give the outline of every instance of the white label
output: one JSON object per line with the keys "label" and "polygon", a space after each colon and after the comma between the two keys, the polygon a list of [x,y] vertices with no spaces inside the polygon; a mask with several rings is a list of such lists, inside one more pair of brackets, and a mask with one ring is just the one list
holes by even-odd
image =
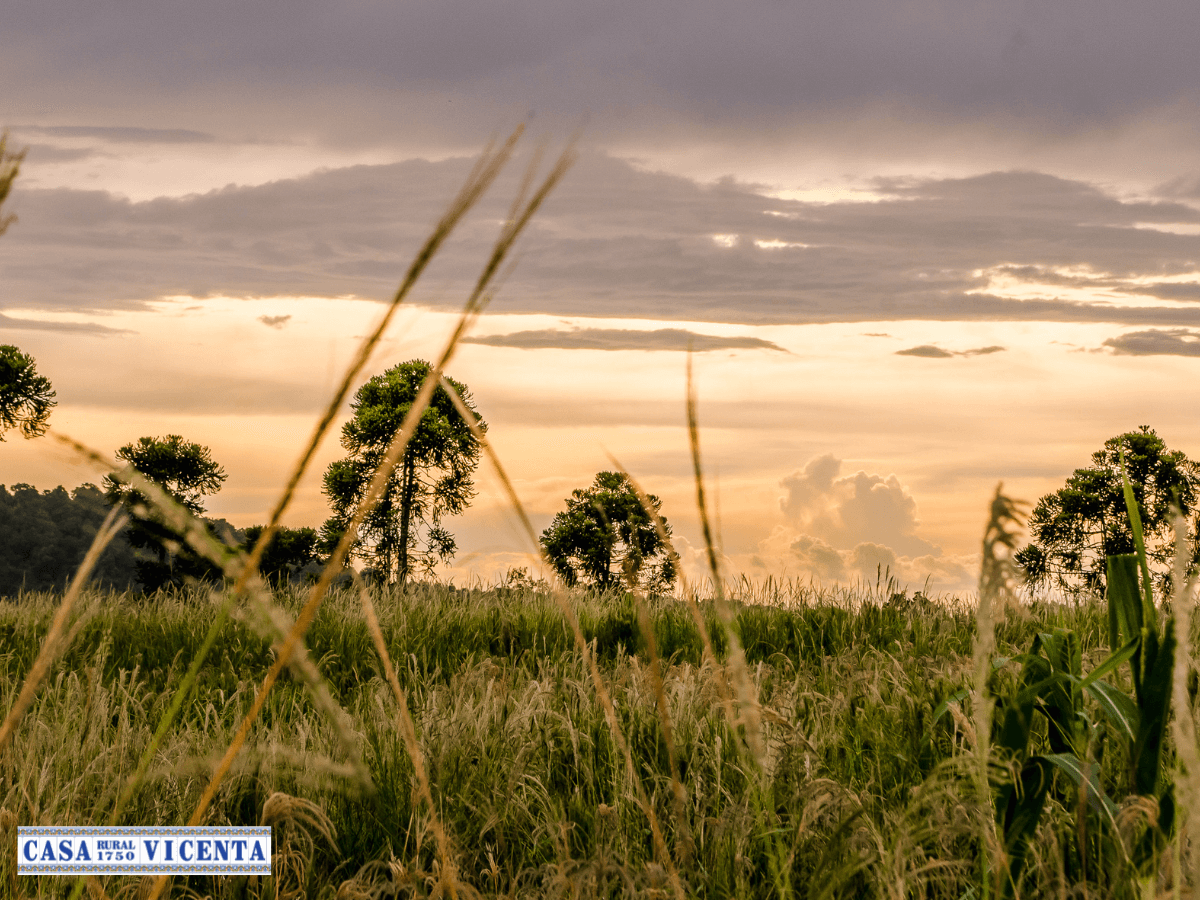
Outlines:
{"label": "white label", "polygon": [[167,874],[271,875],[271,828],[267,826],[241,827],[20,827],[18,831],[18,875],[116,874],[121,875]]}

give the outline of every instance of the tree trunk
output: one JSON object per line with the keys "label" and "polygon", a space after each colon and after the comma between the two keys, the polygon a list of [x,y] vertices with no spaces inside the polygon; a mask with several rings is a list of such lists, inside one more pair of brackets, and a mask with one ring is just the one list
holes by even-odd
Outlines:
{"label": "tree trunk", "polygon": [[403,479],[399,514],[400,522],[400,535],[397,548],[398,580],[401,585],[405,584],[409,575],[409,539],[413,497],[415,489],[415,465],[406,452],[406,457],[403,464]]}

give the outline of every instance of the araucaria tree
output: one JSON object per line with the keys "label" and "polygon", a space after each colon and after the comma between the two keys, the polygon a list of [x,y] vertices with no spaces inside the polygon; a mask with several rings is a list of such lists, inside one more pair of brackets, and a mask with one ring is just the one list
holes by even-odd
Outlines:
{"label": "araucaria tree", "polygon": [[51,409],[56,405],[55,394],[48,379],[38,374],[34,360],[13,345],[0,345],[0,441],[4,441],[4,432],[17,427],[26,438],[39,436],[45,432]]}
{"label": "araucaria tree", "polygon": [[1016,554],[1016,560],[1031,587],[1051,586],[1069,595],[1084,592],[1103,594],[1106,581],[1106,556],[1134,552],[1135,546],[1124,499],[1121,460],[1123,450],[1125,468],[1138,507],[1152,576],[1160,596],[1168,596],[1174,551],[1171,508],[1177,506],[1186,518],[1191,570],[1200,562],[1200,516],[1195,515],[1200,488],[1200,466],[1180,451],[1171,451],[1152,429],[1146,426],[1107,440],[1102,450],[1093,454],[1091,466],[1076,470],[1064,487],[1039,499],[1029,521],[1032,542]]}
{"label": "araucaria tree", "polygon": [[[205,512],[201,499],[217,492],[228,476],[223,468],[213,460],[208,447],[184,440],[180,435],[168,435],[164,438],[144,437],[119,449],[115,457],[130,464],[145,477],[158,484],[166,493],[196,516]],[[159,522],[153,507],[139,491],[110,475],[105,477],[105,491],[110,502],[123,504],[139,515],[130,530],[130,542],[135,548],[152,550],[154,559],[139,561],[139,575],[146,589],[153,589],[184,576],[200,577],[210,574],[210,569],[200,558],[184,550],[173,531]]]}
{"label": "araucaria tree", "polygon": [[[540,539],[548,559],[562,579],[570,586],[580,582],[603,590],[623,586],[650,592],[664,592],[673,582],[676,575],[669,548],[663,541],[654,522],[640,501],[628,477],[621,473],[606,471],[597,474],[592,485],[585,489],[575,489],[567,500],[567,509],[557,514]],[[656,513],[661,509],[661,501],[654,495],[647,496]],[[671,528],[663,519],[664,531],[669,539]]]}
{"label": "araucaria tree", "polygon": [[[441,525],[444,517],[461,513],[475,495],[472,479],[482,448],[443,387],[437,387],[398,463],[389,476],[379,499],[364,519],[350,554],[366,561],[384,581],[404,583],[418,568],[430,572],[439,561],[448,562],[457,550],[453,535]],[[324,527],[324,542],[327,548],[343,535],[432,366],[423,360],[413,360],[399,364],[370,380],[358,390],[352,403],[353,417],[343,426],[341,442],[349,455],[329,465],[324,478],[324,491],[334,511]],[[481,431],[487,426],[477,415],[467,386],[448,378],[448,382],[474,416]]]}

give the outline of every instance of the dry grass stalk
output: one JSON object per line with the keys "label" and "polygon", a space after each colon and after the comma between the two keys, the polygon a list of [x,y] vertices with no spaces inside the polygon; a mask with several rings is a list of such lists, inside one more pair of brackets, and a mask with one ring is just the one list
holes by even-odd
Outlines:
{"label": "dry grass stalk", "polygon": [[[275,884],[277,900],[290,900],[304,897],[304,884],[306,880],[306,864],[312,857],[315,850],[314,836],[320,836],[336,850],[336,829],[324,810],[313,802],[278,791],[271,794],[264,803],[259,824],[263,826],[271,826],[273,831],[272,878]],[[296,885],[290,890],[284,887],[290,883]]]}
{"label": "dry grass stalk", "polygon": [[[433,798],[423,754],[417,737],[415,725],[404,692],[401,687],[387,647],[369,591],[359,575],[354,572],[354,581],[359,593],[365,619],[385,672],[386,677],[396,701],[398,710],[399,729],[407,752],[413,765],[421,798],[427,805],[441,864],[441,874],[446,881],[448,892],[453,900],[457,897],[457,869],[452,848]],[[451,394],[457,399],[458,394],[450,389]]]}
{"label": "dry grass stalk", "polygon": [[[391,472],[398,463],[416,427],[438,384],[444,367],[452,357],[459,340],[490,299],[488,286],[514,242],[549,193],[565,174],[575,157],[569,147],[524,208],[507,221],[451,336],[437,362],[432,368],[399,429],[390,444],[364,496],[323,572],[283,643],[250,708],[201,797],[189,821],[192,826],[201,821],[248,735],[280,673],[302,641],[334,579],[341,570],[357,535],[358,528],[380,496]],[[159,876],[148,900],[156,900],[168,881],[168,876]]]}
{"label": "dry grass stalk", "polygon": [[1172,704],[1174,708],[1171,725],[1183,790],[1176,793],[1185,811],[1184,825],[1174,840],[1175,870],[1179,879],[1183,880],[1182,846],[1185,836],[1193,854],[1193,884],[1200,885],[1200,749],[1195,718],[1188,690],[1188,681],[1193,670],[1192,647],[1193,622],[1196,604],[1196,578],[1187,576],[1189,556],[1188,523],[1177,509],[1173,517],[1175,548],[1172,578],[1175,625],[1177,638],[1172,683]]}
{"label": "dry grass stalk", "polygon": [[724,584],[714,533],[709,520],[700,451],[697,406],[693,376],[692,355],[690,349],[687,360],[687,424],[696,490],[697,503],[709,566],[713,582],[716,610],[724,628],[729,646],[729,659],[739,706],[737,721],[745,727],[747,742],[761,769],[766,765],[766,748],[763,736],[757,689],[749,675],[744,650],[733,627],[733,616],[725,597]]}
{"label": "dry grass stalk", "polygon": [[[999,617],[1009,605],[1015,603],[1013,558],[1018,544],[1020,523],[1017,503],[1002,493],[1003,484],[998,484],[991,503],[983,540],[978,604],[976,612],[977,633],[973,654],[974,675],[972,693],[974,744],[977,766],[976,770],[977,788],[981,797],[990,797],[988,773],[992,716],[992,702],[987,691],[987,682],[995,647],[995,626]],[[987,878],[987,854],[990,848],[1000,848],[993,817],[985,816],[983,823],[984,872],[983,887],[985,900],[989,886]],[[997,866],[995,873],[997,891],[1003,871],[1003,866]]]}
{"label": "dry grass stalk", "polygon": [[[639,776],[632,755],[632,750],[622,730],[609,692],[594,656],[590,651],[577,615],[563,591],[557,588],[552,591],[552,595],[572,630],[574,641],[588,668],[590,678],[616,743],[625,761],[629,777],[635,788],[638,802],[650,825],[656,852],[666,870],[672,889],[680,900],[687,897],[668,848],[659,821]],[[494,468],[519,518],[531,544],[548,566],[549,561],[521,501],[486,435],[478,425],[478,421],[449,385],[442,382],[457,410],[483,448]]]}
{"label": "dry grass stalk", "polygon": [[106,547],[127,522],[127,518],[121,515],[118,508],[114,508],[104,520],[87,552],[58,609],[33,665],[22,686],[21,690],[0,727],[0,756],[13,735],[17,726],[34,699],[41,684],[58,656],[68,643],[64,638],[70,615],[83,587]]}
{"label": "dry grass stalk", "polygon": [[[153,507],[156,514],[195,551],[220,568],[226,577],[243,579],[243,591],[263,610],[266,618],[286,618],[286,614],[274,606],[272,595],[266,585],[248,565],[244,554],[214,538],[204,525],[157,484],[130,466],[119,468],[97,451],[61,434],[53,436],[95,465],[106,470],[116,478],[136,488]],[[221,626],[235,604],[238,594],[232,590],[227,592],[201,648],[172,699],[172,704],[161,720],[155,735],[143,753],[138,769],[127,784],[110,817],[110,824],[116,824],[125,805],[139,786],[157,749],[178,712],[219,632]],[[346,753],[353,762],[360,782],[369,785],[369,777],[351,730],[344,720],[344,713],[332,698],[322,676],[302,649],[291,661],[294,670],[310,687],[315,704],[328,718]],[[147,515],[150,511],[143,509],[138,514]],[[280,634],[287,634],[286,624]]]}
{"label": "dry grass stalk", "polygon": [[736,728],[737,719],[729,686],[715,651],[695,593],[688,589],[686,575],[682,568],[681,559],[666,531],[666,524],[659,512],[650,501],[648,495],[637,481],[612,454],[607,454],[613,466],[627,478],[643,508],[654,522],[659,538],[668,549],[670,560],[680,582],[682,595],[700,635],[703,647],[704,658],[708,661],[716,675],[718,688],[727,720],[732,728]]}

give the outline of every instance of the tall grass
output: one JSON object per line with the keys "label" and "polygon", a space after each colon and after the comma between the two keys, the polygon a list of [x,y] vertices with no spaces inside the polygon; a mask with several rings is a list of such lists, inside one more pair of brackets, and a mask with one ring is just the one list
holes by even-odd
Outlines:
{"label": "tall grass", "polygon": [[[373,652],[372,628],[354,591],[332,594],[308,632],[308,646],[361,742],[375,791],[358,792],[335,735],[300,680],[280,683],[214,803],[209,822],[258,822],[266,799],[278,791],[313,802],[328,816],[337,846],[316,839],[304,867],[308,895],[331,894],[347,881],[380,887],[381,871],[440,884],[440,858],[413,760],[396,720],[395,691],[403,691],[440,818],[465,887],[490,895],[551,892],[576,883],[670,889],[631,780],[641,781],[673,852],[673,863],[689,896],[773,896],[775,888],[761,878],[778,837],[761,817],[760,778],[786,831],[785,845],[796,894],[817,896],[812,879],[828,855],[847,884],[866,884],[879,865],[907,866],[904,824],[915,801],[952,818],[951,795],[925,784],[963,743],[949,726],[930,730],[931,710],[964,682],[972,639],[972,618],[963,611],[911,612],[872,604],[850,611],[822,599],[790,610],[736,606],[734,619],[762,715],[767,754],[761,774],[737,748],[744,738],[725,719],[692,615],[678,601],[651,600],[649,610],[685,802],[680,811],[645,640],[630,596],[573,594],[566,597],[606,681],[637,771],[629,773],[559,600],[545,593],[413,587],[372,597],[386,656]],[[0,799],[22,824],[105,822],[120,788],[205,633],[215,598],[196,590],[147,601],[113,594],[90,597],[88,618],[68,652],[61,657],[0,766]],[[177,822],[190,812],[271,662],[270,637],[241,615],[225,625],[210,657],[213,661],[120,823]],[[55,598],[28,596],[0,606],[0,633],[5,635],[0,684],[13,685],[50,628]],[[709,635],[722,634],[721,618],[711,602],[701,607]],[[194,889],[234,897],[226,884],[194,878]],[[67,889],[44,877],[21,886],[51,895]],[[928,835],[916,843],[926,856],[945,857]],[[729,646],[719,637],[713,642],[723,665]],[[283,595],[280,604],[294,608],[303,598]],[[395,660],[393,685],[382,659]],[[868,834],[875,850],[862,857]]]}

